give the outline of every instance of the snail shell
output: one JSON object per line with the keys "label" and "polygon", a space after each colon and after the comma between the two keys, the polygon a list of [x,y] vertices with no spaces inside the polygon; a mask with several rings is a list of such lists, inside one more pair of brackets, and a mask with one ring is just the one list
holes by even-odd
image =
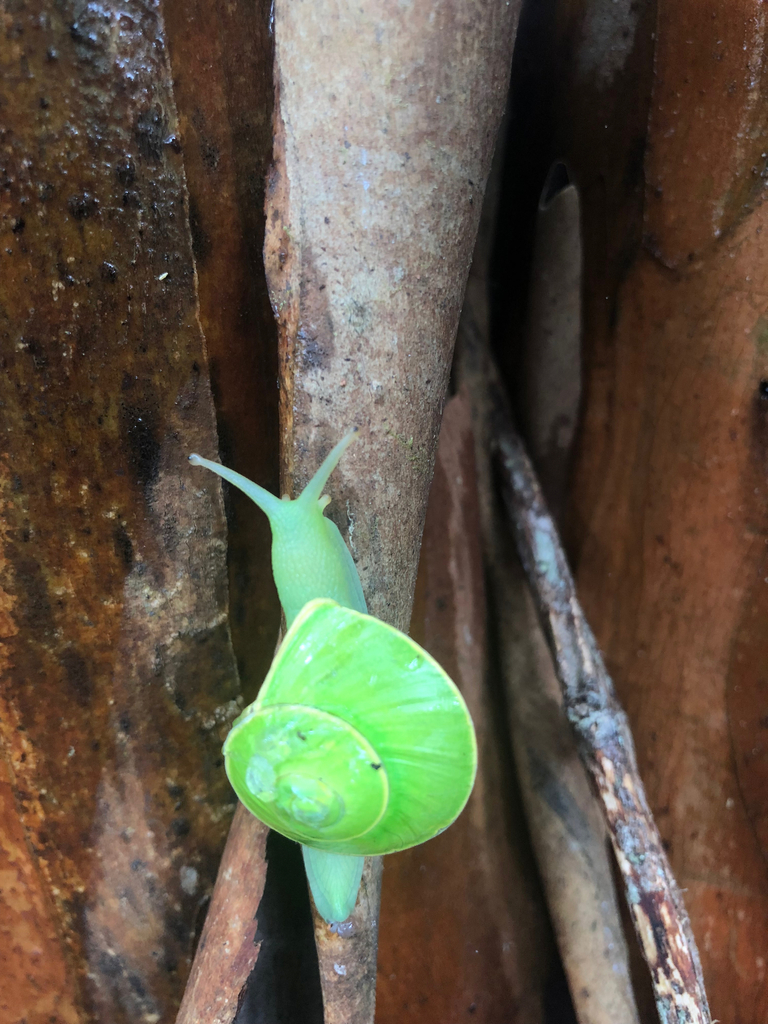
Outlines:
{"label": "snail shell", "polygon": [[258,697],[235,722],[224,746],[226,771],[239,798],[254,815],[285,836],[324,852],[361,856],[391,853],[422,843],[448,827],[462,811],[473,786],[477,760],[475,735],[469,713],[457,688],[440,666],[409,637],[371,616],[345,608],[326,598],[307,603],[288,631]]}

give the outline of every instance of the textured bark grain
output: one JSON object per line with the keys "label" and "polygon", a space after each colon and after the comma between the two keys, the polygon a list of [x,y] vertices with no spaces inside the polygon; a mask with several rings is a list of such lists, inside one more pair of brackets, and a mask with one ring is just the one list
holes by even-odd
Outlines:
{"label": "textured bark grain", "polygon": [[462,395],[451,398],[445,409],[424,534],[411,633],[439,661],[461,689],[475,724],[479,756],[478,776],[466,810],[446,832],[425,845],[388,857],[385,862],[379,953],[379,987],[376,1024],[419,1022],[423,1024],[451,1024],[470,1018],[478,1024],[534,1024],[544,1019],[544,996],[552,944],[506,745],[489,689],[484,574],[475,465],[475,445],[467,400]]}
{"label": "textured bark grain", "polygon": [[495,437],[502,477],[504,498],[520,556],[554,660],[563,696],[564,710],[578,740],[580,752],[597,788],[624,884],[628,907],[652,977],[659,1018],[671,1024],[711,1024],[698,952],[684,904],[648,805],[637,767],[632,736],[591,631],[577,599],[573,579],[530,461],[499,399],[495,421]]}
{"label": "textured bark grain", "polygon": [[641,773],[697,936],[714,1017],[740,1024],[767,1019],[768,882],[764,810],[768,797],[763,676],[766,604],[766,434],[762,380],[768,379],[768,272],[765,239],[765,7],[756,0],[672,3],[660,0],[655,8],[615,11],[624,62],[594,46],[592,63],[583,59],[585,40],[598,36],[577,31],[580,16],[596,27],[596,2],[563,10],[559,37],[578,41],[575,77],[565,59],[558,119],[558,155],[566,155],[582,195],[585,238],[585,404],[570,505],[569,545],[582,601],[632,725]]}
{"label": "textured bark grain", "polygon": [[[278,491],[278,455],[277,331],[267,292],[263,258],[265,185],[272,154],[273,58],[269,3],[164,0],[163,8],[167,29],[189,201],[190,223],[198,286],[201,325],[205,334],[216,413],[221,461],[274,493]],[[240,675],[247,699],[252,700],[271,662],[281,613],[271,573],[271,538],[268,522],[248,498],[235,488],[226,488],[230,621]]]}
{"label": "textured bark grain", "polygon": [[241,700],[228,629],[223,509],[218,488],[202,486],[185,462],[190,449],[215,449],[215,430],[204,343],[198,319],[182,165],[162,20],[155,4],[44,5],[33,0],[4,8],[0,41],[0,232],[0,396],[3,404],[2,497],[3,670],[0,679],[0,734],[15,806],[3,801],[1,849],[13,851],[15,882],[0,895],[3,919],[10,915],[19,943],[8,948],[3,995],[15,1020],[154,1024],[173,1018],[188,970],[197,922],[205,908],[234,803],[222,769],[219,744]]}
{"label": "textured bark grain", "polygon": [[302,1],[275,5],[276,69],[276,164],[268,207],[267,272],[280,330],[285,489],[298,491],[332,441],[348,426],[359,425],[362,439],[341,465],[332,513],[354,525],[351,542],[372,613],[404,629],[408,626],[423,522],[451,356],[487,175],[506,92],[518,4],[494,6],[423,0],[403,5],[383,0],[348,9],[337,3]]}
{"label": "textured bark grain", "polygon": [[254,908],[258,906],[264,891],[266,876],[266,845],[268,829],[239,803],[219,869],[214,891],[176,1024],[231,1024],[236,1016],[242,992],[258,958],[257,925]]}
{"label": "textured bark grain", "polygon": [[[470,404],[477,455],[480,521],[513,752],[527,820],[574,1011],[580,1024],[633,1024],[639,1019],[630,979],[629,959],[613,880],[605,825],[562,705],[562,696],[519,560],[496,499],[491,460],[496,430],[494,399],[498,386],[490,356],[488,263],[496,222],[501,163],[498,159],[487,195],[459,331],[455,371],[460,392]],[[549,172],[539,203],[531,277],[531,296],[521,364],[524,378],[522,420],[540,461],[549,492],[560,500],[564,490],[579,399],[581,252],[577,196],[558,162]]]}
{"label": "textured bark grain", "polygon": [[[331,509],[349,542],[372,613],[402,629],[408,628],[422,531],[455,334],[487,176],[507,88],[519,4],[377,0],[350,8],[328,0],[278,1],[275,6],[275,162],[268,199],[265,255],[270,293],[279,326],[283,491],[297,494],[336,438],[356,424],[362,440],[346,456],[336,477]],[[327,1022],[353,1024],[371,1019],[373,996],[363,997],[352,981],[332,979],[333,965],[323,960],[329,943],[319,942]],[[351,972],[372,987],[374,971]],[[360,927],[375,938],[373,919]],[[370,899],[371,914],[378,905],[378,897]]]}

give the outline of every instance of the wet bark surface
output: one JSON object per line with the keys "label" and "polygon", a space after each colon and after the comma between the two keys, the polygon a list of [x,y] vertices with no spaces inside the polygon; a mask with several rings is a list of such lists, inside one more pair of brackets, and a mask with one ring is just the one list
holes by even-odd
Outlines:
{"label": "wet bark surface", "polygon": [[0,109],[1,213],[0,395],[3,403],[2,674],[0,722],[7,780],[3,792],[3,854],[15,876],[14,898],[2,900],[2,934],[10,965],[0,984],[0,1005],[29,1022],[101,1020],[151,1023],[170,1018],[178,1002],[234,805],[222,768],[220,742],[241,701],[228,627],[224,519],[218,488],[200,486],[185,462],[189,450],[216,446],[205,346],[198,318],[178,127],[160,13],[154,4],[45,6],[32,2],[7,5],[2,16]]}

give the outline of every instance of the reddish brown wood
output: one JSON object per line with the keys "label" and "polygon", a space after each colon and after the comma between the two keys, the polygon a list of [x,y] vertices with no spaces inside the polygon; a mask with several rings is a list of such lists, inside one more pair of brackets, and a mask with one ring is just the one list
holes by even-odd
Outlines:
{"label": "reddish brown wood", "polygon": [[546,159],[566,158],[582,195],[585,266],[585,401],[567,533],[580,595],[632,725],[641,773],[699,942],[713,1017],[743,1024],[768,1017],[764,951],[768,946],[768,879],[759,808],[766,805],[760,666],[764,642],[765,516],[765,443],[760,381],[767,377],[765,326],[768,311],[765,257],[765,11],[757,0],[604,5],[591,0],[556,5],[538,40],[541,67],[548,69],[552,103],[544,113],[553,130]]}
{"label": "reddish brown wood", "polygon": [[0,959],[3,969],[0,975],[0,1019],[15,1024],[23,1019],[29,1024],[49,1024],[52,1018],[65,1024],[78,1024],[80,1018],[76,1003],[76,986],[70,966],[62,953],[56,910],[34,856],[28,846],[23,826],[19,819],[9,770],[4,760],[0,758],[0,877],[2,884],[0,895]]}
{"label": "reddish brown wood", "polygon": [[[764,331],[768,310],[763,196],[766,122],[763,5],[753,0],[672,3],[661,0],[655,24],[634,23],[629,61],[608,90],[600,90],[597,71],[570,90],[566,108],[572,142],[568,150],[584,193],[586,276],[586,402],[572,502],[572,548],[582,600],[632,723],[643,778],[698,938],[714,1017],[737,1024],[751,1024],[768,1016],[764,951],[768,946],[768,878],[760,810],[768,799],[761,721],[764,695],[759,674],[765,635],[765,434],[760,382],[768,373]],[[654,64],[645,63],[650,102],[632,152],[644,154],[644,163],[606,139],[604,124],[616,125],[639,83],[626,76],[655,42]],[[621,229],[632,206],[632,231]]]}
{"label": "reddish brown wood", "polygon": [[238,804],[219,869],[216,884],[180,1010],[176,1020],[178,1024],[196,1024],[200,1021],[210,1024],[230,1024],[235,1018],[242,992],[258,957],[259,948],[256,942],[257,920],[254,911],[262,898],[266,877],[265,854],[268,828],[251,815],[242,805]]}
{"label": "reddish brown wood", "polygon": [[227,626],[223,512],[219,490],[200,486],[185,462],[189,450],[216,447],[205,349],[198,319],[182,162],[162,20],[155,4],[47,5],[33,2],[4,9],[0,39],[0,226],[0,396],[4,421],[0,471],[4,529],[0,541],[4,658],[0,689],[0,741],[15,805],[4,799],[0,847],[26,851],[0,901],[20,942],[3,948],[3,996],[16,1020],[67,1020],[153,1023],[173,1018],[234,805],[221,765],[220,742],[239,706],[240,692]]}
{"label": "reddish brown wood", "polygon": [[[187,186],[200,315],[208,355],[222,462],[276,493],[278,489],[277,331],[267,292],[263,258],[265,184],[272,153],[273,56],[269,2],[163,0]],[[254,697],[272,658],[281,613],[271,575],[271,537],[267,521],[247,497],[233,488],[227,490],[229,597],[233,642],[245,694]]]}
{"label": "reddish brown wood", "polygon": [[467,399],[456,396],[446,405],[426,521],[411,634],[431,652],[456,681],[468,704],[478,734],[479,772],[469,804],[456,823],[432,842],[385,859],[379,957],[378,1024],[418,1021],[424,1024],[448,1024],[469,1019],[485,1024],[543,1021],[543,996],[552,944],[530,854],[523,815],[498,727],[498,708],[490,701],[483,563],[472,429]]}

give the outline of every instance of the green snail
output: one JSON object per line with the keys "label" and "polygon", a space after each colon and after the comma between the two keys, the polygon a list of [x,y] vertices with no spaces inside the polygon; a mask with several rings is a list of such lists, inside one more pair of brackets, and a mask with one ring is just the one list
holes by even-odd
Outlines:
{"label": "green snail", "polygon": [[330,499],[321,492],[354,435],[352,431],[334,447],[297,500],[279,499],[235,472],[193,454],[191,463],[205,466],[245,492],[267,515],[271,524],[273,574],[289,628],[256,700],[236,719],[224,745],[226,772],[239,799],[254,815],[275,830],[301,844],[309,883],[318,911],[329,924],[347,920],[356,902],[365,856],[392,853],[421,843],[440,833],[458,817],[470,795],[476,773],[477,755],[473,723],[458,689],[434,659],[405,634],[367,614],[362,587],[350,553],[335,525],[322,514]]}

